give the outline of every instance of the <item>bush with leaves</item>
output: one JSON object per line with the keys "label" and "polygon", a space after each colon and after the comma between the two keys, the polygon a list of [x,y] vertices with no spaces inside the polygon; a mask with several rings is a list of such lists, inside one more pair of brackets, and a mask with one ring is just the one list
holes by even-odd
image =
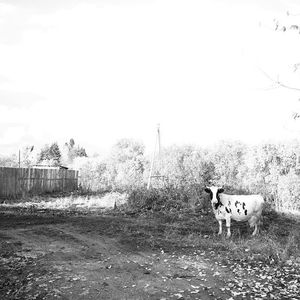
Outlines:
{"label": "bush with leaves", "polygon": [[263,195],[267,201],[276,206],[277,208],[281,206],[282,197],[283,193],[279,193],[279,183],[282,178],[283,177],[291,172],[296,172],[297,164],[296,165],[297,154],[300,153],[299,143],[295,141],[283,144],[283,143],[274,144],[268,143],[249,147],[244,157],[244,162],[238,167],[238,180],[240,185],[239,187],[251,193],[259,193]]}
{"label": "bush with leaves", "polygon": [[247,146],[239,142],[229,142],[223,141],[209,148],[209,160],[214,166],[213,183],[225,187],[236,187],[237,189],[241,188],[238,176],[239,168],[244,162],[244,156],[247,150]]}
{"label": "bush with leaves", "polygon": [[189,204],[194,207],[201,197],[202,191],[204,188],[210,181],[214,173],[214,166],[210,160],[209,162],[207,151],[193,146],[172,146],[167,148],[162,152],[158,162],[154,168],[160,176],[164,176],[162,180],[159,176],[159,180],[153,179],[153,186],[156,186],[164,180],[163,187],[175,190],[180,191],[180,194],[185,195],[189,200]]}
{"label": "bush with leaves", "polygon": [[112,186],[111,181],[108,175],[109,171],[108,166],[105,160],[97,157],[95,158],[79,157],[74,159],[72,167],[79,170],[79,185],[83,192],[97,192],[112,191]]}
{"label": "bush with leaves", "polygon": [[275,203],[276,209],[280,211],[281,210],[288,210],[286,211],[293,210],[300,210],[300,175],[296,174],[295,170],[289,170],[291,171],[287,174],[279,177],[278,186],[278,197],[276,202]]}
{"label": "bush with leaves", "polygon": [[5,155],[0,155],[0,167],[18,167],[18,160],[17,155],[13,155],[15,154],[9,156]]}
{"label": "bush with leaves", "polygon": [[98,157],[89,159],[85,157],[76,158],[72,166],[75,168],[79,169],[80,175],[80,182],[83,189],[95,192],[98,191],[126,191],[144,186],[144,177],[143,175],[145,167],[147,163],[144,154],[144,145],[134,140],[124,139],[116,143],[113,147],[111,152],[108,156],[100,158]]}
{"label": "bush with leaves", "polygon": [[112,149],[109,159],[110,170],[113,176],[111,178],[113,181],[113,185],[114,189],[119,190],[128,190],[139,187],[143,186],[144,182],[144,178],[143,174],[145,169],[146,162],[144,154],[145,147],[142,143],[134,140],[128,139],[122,139],[115,144]]}
{"label": "bush with leaves", "polygon": [[289,207],[298,209],[299,205],[300,192],[297,187],[298,185],[297,154],[300,154],[299,142],[279,143],[267,143],[250,147],[238,142],[222,142],[206,149],[190,146],[173,146],[163,149],[159,159],[155,161],[153,175],[159,175],[164,177],[152,178],[151,187],[158,190],[145,191],[150,169],[150,157],[145,156],[144,147],[141,143],[132,140],[122,139],[112,149],[111,153],[106,157],[90,160],[85,157],[81,158],[84,163],[80,166],[81,182],[85,188],[94,191],[110,190],[115,191],[140,191],[132,198],[140,200],[133,201],[137,207],[153,203],[154,207],[163,206],[160,202],[167,203],[172,203],[171,198],[178,204],[187,205],[192,208],[208,206],[202,191],[206,185],[215,184],[225,187],[226,192],[235,194],[248,193],[261,193],[269,203],[277,208]]}

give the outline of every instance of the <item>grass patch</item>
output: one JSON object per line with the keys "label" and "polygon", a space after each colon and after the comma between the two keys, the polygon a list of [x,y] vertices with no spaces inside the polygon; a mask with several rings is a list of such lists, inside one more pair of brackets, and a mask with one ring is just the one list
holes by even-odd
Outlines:
{"label": "grass patch", "polygon": [[[129,195],[128,208],[135,212],[135,217],[140,218],[146,218],[145,220],[141,219],[139,230],[143,230],[143,222],[148,222],[149,218],[162,229],[158,238],[161,242],[161,247],[167,244],[175,248],[196,248],[206,251],[215,251],[218,255],[229,256],[235,259],[253,261],[258,260],[271,263],[282,263],[290,259],[300,259],[300,219],[296,217],[291,217],[282,213],[277,213],[268,206],[263,213],[263,224],[259,235],[254,237],[251,235],[253,231],[249,226],[247,222],[237,222],[233,221],[231,226],[232,236],[229,240],[225,238],[226,232],[225,221],[223,225],[224,232],[222,236],[217,236],[218,224],[212,212],[210,207],[203,207],[198,211],[190,206],[188,202],[180,198],[180,193],[175,189],[169,191],[161,190],[152,190],[146,191],[141,189],[133,192]],[[151,236],[155,236],[156,229],[147,227],[147,231],[150,231]],[[148,241],[144,241],[145,246]]]}
{"label": "grass patch", "polygon": [[[211,211],[205,214],[182,210],[177,212],[175,217],[172,212],[168,218],[167,212],[148,213],[141,216],[138,214],[134,215],[135,221],[128,225],[123,233],[127,240],[135,241],[140,247],[161,248],[165,248],[171,250],[177,250],[184,249],[183,251],[198,249],[205,251],[213,251],[220,258],[224,259],[224,262],[234,259],[235,260],[246,261],[250,263],[258,261],[269,264],[282,264],[289,260],[294,260],[300,262],[300,221],[272,211],[267,212],[264,216],[264,224],[259,235],[254,237],[247,223],[233,222],[232,227],[232,237],[227,240],[225,231],[221,236],[217,236],[218,224]],[[139,236],[135,233],[137,231],[141,232]]]}

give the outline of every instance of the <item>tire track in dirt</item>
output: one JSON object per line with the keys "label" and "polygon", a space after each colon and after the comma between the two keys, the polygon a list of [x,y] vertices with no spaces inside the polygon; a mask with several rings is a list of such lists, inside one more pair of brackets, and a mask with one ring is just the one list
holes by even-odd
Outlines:
{"label": "tire track in dirt", "polygon": [[[23,246],[14,253],[14,257],[26,257],[31,260],[32,265],[24,266],[23,271],[27,278],[32,273],[28,280],[24,282],[25,287],[18,295],[23,299],[34,299],[34,297],[46,299],[114,299],[224,299],[225,294],[216,288],[224,285],[220,277],[214,277],[214,273],[221,274],[221,270],[215,272],[215,267],[196,251],[193,255],[183,255],[179,253],[168,253],[163,250],[147,251],[128,251],[128,247],[120,242],[121,232],[114,237],[99,234],[98,228],[94,225],[98,218],[93,217],[90,222],[88,216],[84,222],[73,222],[75,221],[52,224],[44,224],[29,225],[25,227],[9,228],[0,232],[11,244],[18,243]],[[1,297],[1,299],[11,299],[8,297]],[[103,227],[103,217],[100,222]]]}

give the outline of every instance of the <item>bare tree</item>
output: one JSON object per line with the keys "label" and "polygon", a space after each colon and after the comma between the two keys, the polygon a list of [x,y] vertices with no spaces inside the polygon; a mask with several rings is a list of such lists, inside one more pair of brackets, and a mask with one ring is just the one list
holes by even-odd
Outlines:
{"label": "bare tree", "polygon": [[[294,39],[300,39],[300,13],[292,13],[288,10],[284,15],[282,19],[276,18],[273,19],[273,26],[265,26],[269,29],[276,32],[282,32],[286,34],[288,32],[294,34]],[[272,86],[268,89],[282,88],[295,91],[300,92],[300,85],[294,85],[292,83],[280,78],[282,77],[279,74],[273,75],[259,67],[259,69],[263,75],[267,78],[272,82]],[[296,62],[289,66],[292,75],[296,75],[300,74],[300,62]],[[300,118],[300,113],[294,112],[291,117],[296,120]],[[297,99],[300,101],[300,98]],[[300,50],[299,53],[300,55]]]}

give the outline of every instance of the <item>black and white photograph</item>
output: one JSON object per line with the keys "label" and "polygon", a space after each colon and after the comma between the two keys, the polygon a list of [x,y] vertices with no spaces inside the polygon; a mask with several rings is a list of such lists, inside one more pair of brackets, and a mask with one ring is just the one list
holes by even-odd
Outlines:
{"label": "black and white photograph", "polygon": [[236,300],[249,299],[300,300],[300,0],[0,0],[0,300],[145,300]]}

